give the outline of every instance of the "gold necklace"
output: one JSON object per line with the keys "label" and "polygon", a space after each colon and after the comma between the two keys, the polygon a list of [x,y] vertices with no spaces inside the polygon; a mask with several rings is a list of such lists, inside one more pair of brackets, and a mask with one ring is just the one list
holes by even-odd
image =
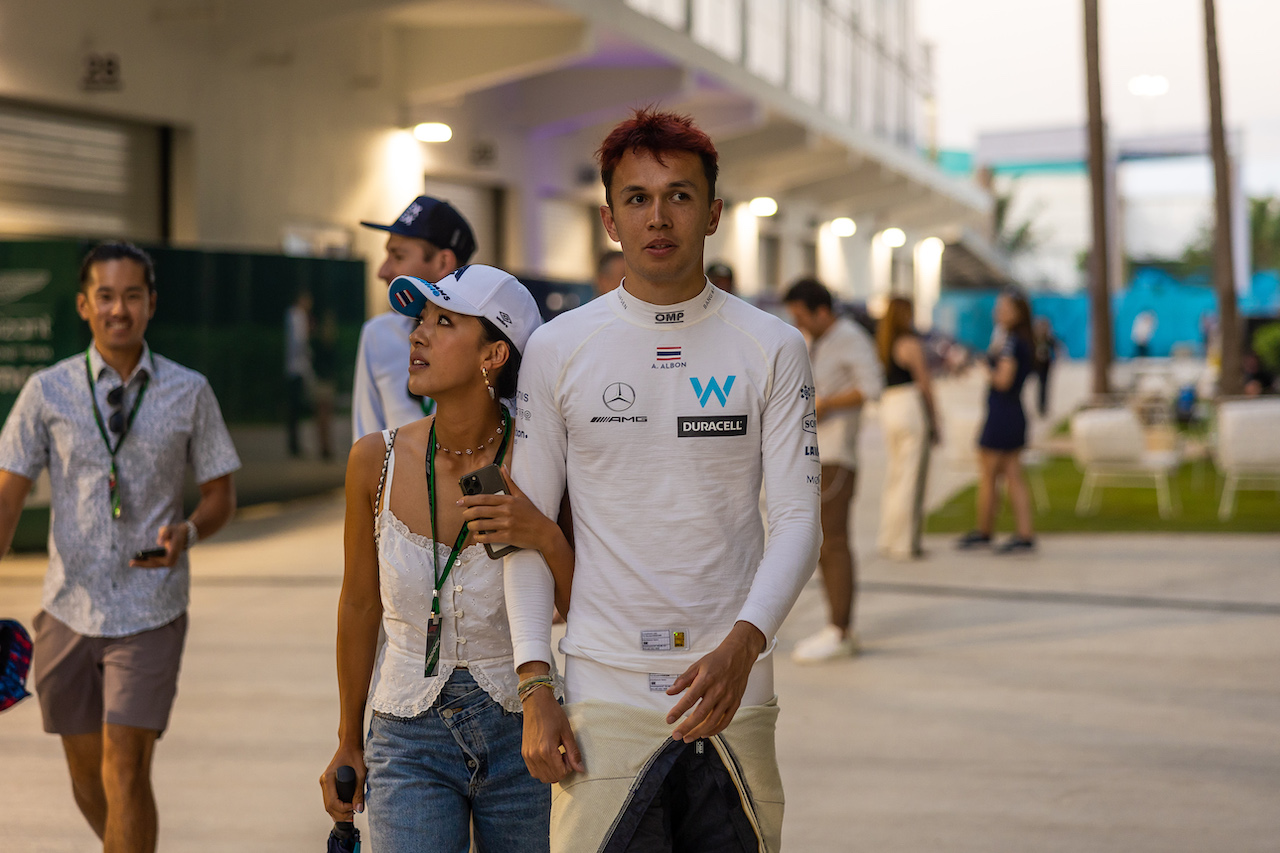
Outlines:
{"label": "gold necklace", "polygon": [[502,423],[500,422],[493,436],[489,437],[487,441],[482,445],[474,449],[468,448],[461,450],[451,450],[443,446],[437,441],[435,445],[435,450],[459,456],[468,455],[473,455],[478,452],[483,452],[487,446],[492,445],[497,438],[502,435],[503,431]]}

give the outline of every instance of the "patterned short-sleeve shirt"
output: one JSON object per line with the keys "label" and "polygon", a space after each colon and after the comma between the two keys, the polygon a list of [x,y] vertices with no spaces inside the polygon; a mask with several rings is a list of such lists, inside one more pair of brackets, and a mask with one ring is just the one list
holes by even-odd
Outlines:
{"label": "patterned short-sleeve shirt", "polygon": [[114,410],[107,397],[123,383],[125,390],[120,408],[127,416],[142,390],[144,374],[150,377],[136,416],[116,456],[121,507],[121,517],[113,519],[108,485],[111,457],[95,419],[85,354],[81,353],[30,376],[0,432],[0,468],[34,480],[46,466],[49,470],[52,490],[48,569],[43,588],[43,608],[83,636],[126,636],[164,625],[186,611],[189,594],[189,561],[185,551],[171,569],[130,568],[132,554],[154,545],[160,527],[181,521],[183,477],[188,463],[200,484],[236,471],[241,465],[211,388],[204,376],[145,349],[138,366],[126,381],[90,346],[88,364],[93,373],[97,403],[105,424]]}

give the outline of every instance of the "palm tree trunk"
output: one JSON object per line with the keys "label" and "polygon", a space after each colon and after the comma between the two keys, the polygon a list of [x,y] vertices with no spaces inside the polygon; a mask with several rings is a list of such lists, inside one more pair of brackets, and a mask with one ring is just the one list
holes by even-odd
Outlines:
{"label": "palm tree trunk", "polygon": [[1113,342],[1110,297],[1110,282],[1109,241],[1111,224],[1108,220],[1106,154],[1100,82],[1098,0],[1084,0],[1089,153],[1092,211],[1092,245],[1089,257],[1089,287],[1091,327],[1092,389],[1095,395],[1106,395],[1110,389],[1109,374],[1113,356]]}
{"label": "palm tree trunk", "polygon": [[1218,298],[1221,335],[1221,357],[1218,387],[1220,395],[1238,395],[1243,392],[1242,335],[1235,285],[1235,268],[1232,243],[1230,163],[1226,146],[1221,91],[1220,65],[1217,47],[1215,1],[1204,0],[1205,28],[1212,159],[1214,165],[1215,187],[1214,280]]}

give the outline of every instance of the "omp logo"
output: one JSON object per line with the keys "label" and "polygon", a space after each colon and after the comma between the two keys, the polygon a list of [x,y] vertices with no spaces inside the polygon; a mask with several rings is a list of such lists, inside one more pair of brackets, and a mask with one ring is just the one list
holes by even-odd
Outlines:
{"label": "omp logo", "polygon": [[722,389],[716,378],[712,377],[704,388],[700,379],[694,377],[690,380],[701,407],[705,408],[712,395],[716,397],[723,408],[727,403],[727,399],[737,376],[731,375],[726,378]]}
{"label": "omp logo", "polygon": [[684,312],[680,311],[677,312],[664,312],[655,314],[655,323],[662,324],[677,324],[683,322]]}

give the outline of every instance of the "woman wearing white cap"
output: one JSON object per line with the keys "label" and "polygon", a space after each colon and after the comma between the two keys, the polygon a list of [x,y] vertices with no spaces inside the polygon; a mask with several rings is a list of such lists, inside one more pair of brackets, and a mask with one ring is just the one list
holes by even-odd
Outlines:
{"label": "woman wearing white cap", "polygon": [[[536,510],[503,472],[510,495],[463,496],[459,478],[491,464],[509,465],[513,416],[500,402],[514,397],[521,351],[540,319],[532,294],[510,274],[488,266],[468,265],[434,284],[404,275],[394,280],[388,293],[394,310],[420,320],[410,337],[410,391],[436,400],[435,414],[394,430],[364,437],[353,447],[346,476],[345,571],[339,606],[337,647],[340,705],[339,747],[321,782],[327,812],[336,820],[348,820],[364,807],[367,764],[370,836],[379,853],[409,850],[466,851],[473,833],[480,850],[547,851],[550,789],[529,775],[521,755],[521,693],[545,687],[561,694],[555,677],[517,684],[503,592],[503,564],[486,550],[510,545],[542,551],[557,580],[557,603],[565,610],[574,554],[557,524]],[[354,766],[358,783],[354,803],[339,801],[333,779],[337,766]],[[374,709],[366,744],[363,729],[366,696]],[[388,639],[374,658],[380,626]]]}

